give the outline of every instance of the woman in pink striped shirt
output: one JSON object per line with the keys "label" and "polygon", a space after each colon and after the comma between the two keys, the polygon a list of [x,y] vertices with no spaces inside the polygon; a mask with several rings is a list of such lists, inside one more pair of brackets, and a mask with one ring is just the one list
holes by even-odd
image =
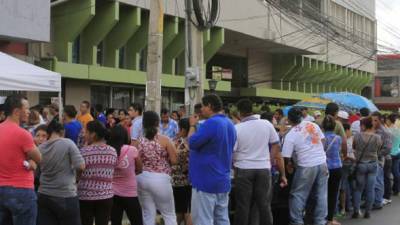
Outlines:
{"label": "woman in pink striped shirt", "polygon": [[110,217],[113,201],[114,192],[112,187],[114,170],[117,164],[117,154],[114,148],[106,144],[105,139],[107,131],[103,124],[98,121],[92,121],[87,124],[85,134],[85,138],[88,146],[82,148],[81,153],[85,161],[86,168],[81,177],[78,184],[78,194],[80,202],[81,219],[82,225],[93,225],[94,220],[96,225],[108,225]]}

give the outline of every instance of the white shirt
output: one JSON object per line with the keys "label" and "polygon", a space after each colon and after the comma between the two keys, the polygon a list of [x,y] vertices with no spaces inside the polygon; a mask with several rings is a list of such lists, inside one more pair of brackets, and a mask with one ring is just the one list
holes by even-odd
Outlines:
{"label": "white shirt", "polygon": [[313,116],[307,115],[304,119],[304,116],[302,120],[303,121],[315,122],[315,118]]}
{"label": "white shirt", "polygon": [[347,138],[347,157],[350,158],[355,159],[355,157],[353,147],[353,141],[354,139],[352,135],[351,137]]}
{"label": "white shirt", "polygon": [[302,121],[301,123],[291,129],[286,136],[284,141],[282,153],[283,157],[290,158],[295,154],[297,161],[297,165],[304,167],[312,167],[320,165],[326,162],[326,156],[322,142],[325,137],[318,125],[314,123],[307,121]]}
{"label": "white shirt", "polygon": [[351,131],[354,137],[354,135],[361,132],[360,120],[356,120],[358,121],[354,121],[351,125]]}
{"label": "white shirt", "polygon": [[243,121],[235,126],[237,133],[237,139],[234,150],[233,155],[233,163],[236,168],[245,169],[270,169],[271,165],[269,148],[269,144],[279,143],[279,137],[273,126],[269,121],[265,120],[258,119],[254,115],[241,120]]}

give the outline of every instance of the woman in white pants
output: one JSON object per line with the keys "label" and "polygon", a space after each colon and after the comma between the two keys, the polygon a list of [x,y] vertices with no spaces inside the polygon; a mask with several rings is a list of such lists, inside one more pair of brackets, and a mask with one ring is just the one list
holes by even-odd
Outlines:
{"label": "woman in white pants", "polygon": [[175,210],[173,193],[170,174],[171,174],[171,164],[175,164],[177,160],[176,153],[176,149],[168,137],[158,134],[158,129],[160,120],[158,114],[152,111],[148,111],[143,114],[143,123],[144,137],[139,139],[138,150],[143,163],[143,173],[137,176],[138,190],[138,194],[139,200],[142,206],[143,220],[143,225],[154,225],[157,210],[161,213],[165,225],[177,225]]}

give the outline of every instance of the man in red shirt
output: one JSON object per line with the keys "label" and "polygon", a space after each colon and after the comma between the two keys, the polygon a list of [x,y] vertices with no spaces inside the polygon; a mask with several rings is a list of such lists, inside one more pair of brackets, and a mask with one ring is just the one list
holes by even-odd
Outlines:
{"label": "man in red shirt", "polygon": [[36,199],[36,195],[34,191],[34,182],[33,169],[41,159],[41,155],[34,143],[33,138],[29,132],[20,127],[21,123],[27,122],[29,114],[29,102],[20,95],[12,95],[7,98],[4,104],[4,108],[7,119],[0,124],[0,206],[0,224],[27,225],[36,225],[36,219],[37,210]]}
{"label": "man in red shirt", "polygon": [[357,113],[355,113],[351,112],[350,115],[349,119],[349,123],[350,125],[354,122],[360,120],[360,115]]}

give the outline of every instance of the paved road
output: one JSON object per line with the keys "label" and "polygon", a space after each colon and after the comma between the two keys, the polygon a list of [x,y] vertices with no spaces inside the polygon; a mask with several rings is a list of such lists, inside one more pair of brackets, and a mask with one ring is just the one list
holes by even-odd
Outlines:
{"label": "paved road", "polygon": [[370,219],[362,219],[364,218],[356,219],[346,219],[342,221],[342,225],[400,225],[400,197],[393,197],[393,201],[391,205],[387,206],[383,209],[382,210],[372,211]]}

